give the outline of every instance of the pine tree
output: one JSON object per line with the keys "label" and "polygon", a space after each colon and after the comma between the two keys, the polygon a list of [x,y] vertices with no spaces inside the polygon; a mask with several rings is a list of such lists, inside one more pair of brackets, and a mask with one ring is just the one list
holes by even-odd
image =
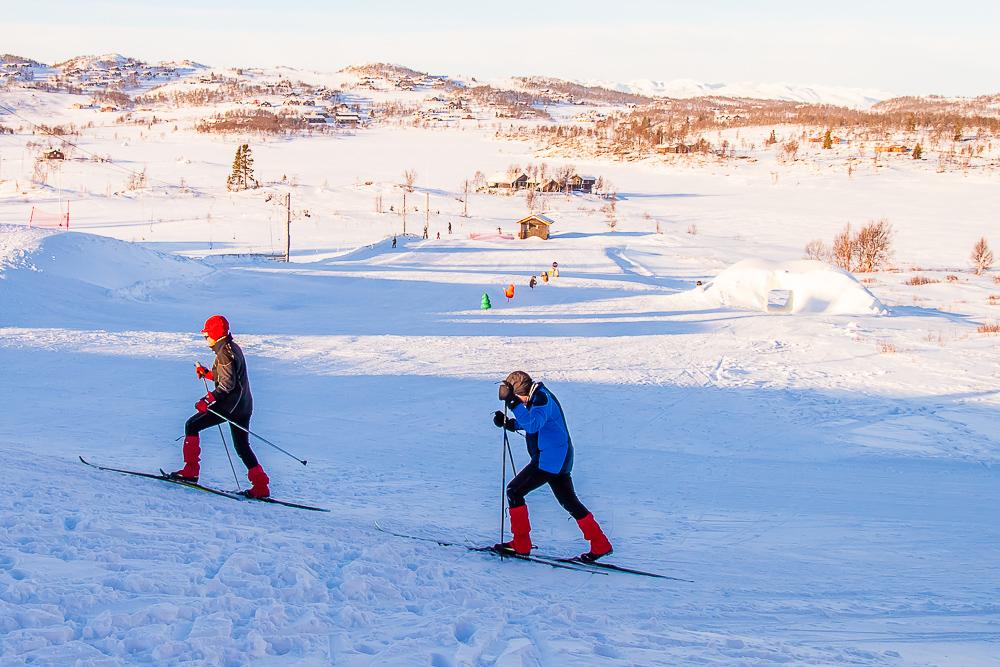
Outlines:
{"label": "pine tree", "polygon": [[238,190],[240,185],[243,159],[243,146],[239,146],[236,151],[231,171],[226,184],[227,190],[232,191]]}
{"label": "pine tree", "polygon": [[832,149],[832,141],[831,130],[827,129],[823,137],[822,148],[825,149]]}
{"label": "pine tree", "polygon": [[248,144],[243,144],[237,148],[232,167],[231,173],[227,180],[227,189],[231,191],[239,191],[258,187],[259,184],[254,176],[252,152]]}
{"label": "pine tree", "polygon": [[254,188],[258,187],[258,181],[255,179],[253,167],[254,162],[251,150],[248,144],[243,144],[243,180],[244,188]]}
{"label": "pine tree", "polygon": [[918,160],[922,159],[922,148],[919,142],[914,147],[912,155],[913,159]]}

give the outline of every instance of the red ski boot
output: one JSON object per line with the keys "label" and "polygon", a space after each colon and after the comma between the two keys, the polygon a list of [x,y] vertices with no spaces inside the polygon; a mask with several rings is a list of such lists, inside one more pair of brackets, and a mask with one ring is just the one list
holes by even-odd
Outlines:
{"label": "red ski boot", "polygon": [[194,435],[185,437],[182,449],[184,463],[184,467],[180,470],[173,472],[168,475],[169,478],[188,482],[197,483],[200,472],[200,441],[198,435]]}
{"label": "red ski boot", "polygon": [[496,544],[493,548],[498,551],[512,551],[519,555],[529,555],[532,547],[530,536],[531,527],[529,522],[528,509],[526,505],[510,508],[510,513],[511,531],[513,535],[513,539],[508,542]]}
{"label": "red ski boot", "polygon": [[252,485],[250,489],[247,490],[243,493],[250,498],[266,498],[270,496],[269,487],[269,478],[260,465],[258,465],[248,470],[247,476]]}
{"label": "red ski boot", "polygon": [[611,544],[597,523],[592,514],[589,514],[577,522],[586,540],[590,541],[590,552],[580,555],[579,560],[586,562],[593,562],[614,552]]}

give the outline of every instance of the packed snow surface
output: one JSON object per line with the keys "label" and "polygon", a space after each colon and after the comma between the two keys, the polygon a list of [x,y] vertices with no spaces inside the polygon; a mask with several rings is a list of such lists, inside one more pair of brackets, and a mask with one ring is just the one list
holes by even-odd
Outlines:
{"label": "packed snow surface", "polygon": [[885,312],[884,306],[851,274],[818,261],[805,260],[783,263],[770,262],[757,259],[745,259],[728,268],[718,275],[705,289],[706,296],[720,304],[735,308],[766,311],[774,309],[774,292],[783,292],[781,312],[800,313],[816,313],[832,315],[877,315]]}
{"label": "packed snow surface", "polygon": [[[1000,637],[997,337],[975,331],[996,318],[994,278],[967,270],[971,243],[990,230],[1000,203],[995,173],[939,173],[910,159],[849,173],[771,159],[727,165],[584,162],[575,167],[614,180],[620,193],[612,229],[604,200],[582,195],[546,195],[543,210],[554,222],[549,241],[506,239],[527,209],[524,197],[470,193],[468,218],[462,215],[463,181],[473,175],[538,160],[524,143],[495,140],[493,126],[443,132],[407,126],[326,136],[252,140],[261,189],[230,194],[224,186],[237,138],[199,134],[172,116],[167,124],[94,126],[73,139],[93,151],[149,168],[150,187],[128,191],[125,175],[96,160],[67,160],[43,187],[4,149],[3,175],[18,185],[0,196],[1,221],[0,250],[0,461],[0,664],[5,665],[607,665],[755,665],[996,666]],[[515,368],[527,370],[558,396],[574,440],[576,490],[615,544],[614,561],[692,582],[570,572],[386,535],[372,525],[460,543],[491,544],[499,538],[502,435],[492,422],[498,381]],[[328,515],[223,498],[172,485],[90,469],[77,460],[147,471],[179,468],[181,428],[205,390],[192,365],[212,359],[198,331],[213,313],[226,314],[246,355],[256,405],[251,429],[310,462],[302,465],[254,439],[275,497],[328,507]],[[891,219],[897,234],[895,269],[871,276],[867,292],[840,272],[797,265],[805,243],[876,215]],[[534,543],[545,553],[572,555],[586,549],[577,526],[544,488],[528,496]],[[235,489],[224,443],[215,428],[202,433],[202,482]],[[43,123],[67,113],[81,129],[95,116],[67,108],[77,98],[39,96],[14,101]],[[32,205],[53,213],[72,196],[72,232],[27,230]],[[734,307],[695,289],[696,281],[726,283],[729,268],[747,304]],[[761,312],[775,284],[808,306],[792,318]],[[293,213],[291,263],[272,260],[284,248],[286,209],[273,203],[291,191]],[[420,175],[407,199],[409,235],[402,235],[400,175],[411,167]],[[523,439],[511,435],[516,465],[528,462]],[[914,269],[941,282],[909,286]],[[557,261],[560,276],[528,288]],[[873,296],[895,316],[879,317]],[[479,309],[485,291],[494,307]]]}

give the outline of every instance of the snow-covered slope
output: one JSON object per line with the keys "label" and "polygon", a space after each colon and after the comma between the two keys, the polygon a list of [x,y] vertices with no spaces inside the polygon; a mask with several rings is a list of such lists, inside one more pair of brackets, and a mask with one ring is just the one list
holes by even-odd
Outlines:
{"label": "snow-covered slope", "polygon": [[55,232],[0,224],[0,304],[6,324],[27,324],[53,326],[92,316],[96,310],[108,323],[128,321],[131,317],[129,302],[149,300],[151,294],[163,294],[175,290],[198,289],[198,283],[211,273],[211,269],[199,262],[172,255],[163,254],[137,245],[95,235],[70,232]]}
{"label": "snow-covered slope", "polygon": [[93,285],[107,289],[118,289],[149,281],[193,279],[206,274],[211,270],[197,262],[173,255],[159,253],[141,246],[91,234],[30,229],[19,226],[0,225],[0,274],[11,269],[21,269]]}
{"label": "snow-covered slope", "polygon": [[[921,329],[940,315],[903,311],[897,318],[802,316],[783,319],[709,304],[688,289],[704,260],[706,237],[624,229],[608,234],[600,221],[559,229],[549,241],[403,240],[396,250],[386,240],[341,257],[287,265],[249,261],[220,264],[206,279],[201,263],[173,260],[130,243],[4,227],[0,360],[7,388],[0,434],[6,492],[0,496],[0,656],[5,664],[326,664],[541,665],[924,664],[959,654],[964,665],[989,665],[993,618],[997,489],[988,467],[1000,459],[993,423],[992,368],[984,368],[985,340],[945,348],[926,342]],[[401,532],[480,544],[497,539],[499,433],[492,425],[497,379],[524,367],[558,394],[574,435],[578,492],[608,531],[620,563],[654,569],[692,583],[568,572],[394,537],[372,529],[374,519]],[[327,516],[229,500],[174,486],[84,468],[75,457],[141,470],[177,467],[181,458],[176,436],[203,390],[190,365],[210,357],[196,333],[207,314],[227,313],[249,360],[255,398],[254,430],[310,461],[306,468],[255,441],[277,497],[328,506]],[[534,540],[545,553],[572,554],[585,548],[575,524],[544,490],[530,496]],[[235,487],[218,433],[203,433],[202,480],[215,486]],[[143,278],[178,277],[137,299],[110,289]],[[531,291],[523,281],[558,257],[561,275]],[[911,348],[906,354],[878,355],[868,340],[886,338]],[[512,279],[519,286],[510,304],[498,290]],[[514,435],[515,463],[527,463],[523,442]],[[477,309],[484,289],[494,297],[491,311]]]}
{"label": "snow-covered slope", "polygon": [[[745,161],[684,156],[662,162],[544,157],[549,173],[566,168],[614,182],[618,200],[552,193],[534,201],[554,222],[550,239],[506,240],[529,207],[525,197],[463,190],[471,175],[542,162],[528,142],[499,140],[494,120],[450,130],[404,123],[335,134],[250,137],[261,190],[226,191],[234,148],[247,138],[192,131],[199,109],[136,110],[150,122],[120,123],[101,111],[69,108],[80,97],[14,90],[3,101],[38,123],[74,123],[73,143],[114,163],[73,154],[35,176],[38,137],[19,119],[3,150],[0,221],[25,223],[33,206],[53,214],[71,199],[72,233],[0,226],[0,462],[0,664],[87,665],[177,664],[518,666],[631,665],[996,665],[998,395],[996,337],[976,330],[997,318],[996,281],[966,266],[971,243],[991,230],[1000,201],[994,172],[976,167],[938,172],[938,162],[881,156],[877,165],[858,161],[856,144],[824,150],[805,141],[795,161],[764,148]],[[390,536],[373,529],[374,520],[399,531],[483,545],[499,538],[502,439],[492,421],[498,380],[519,367],[556,393],[573,434],[576,490],[613,540],[617,562],[660,571],[692,583],[568,572]],[[76,458],[147,471],[180,466],[179,434],[205,388],[191,368],[211,355],[197,331],[217,311],[227,315],[247,356],[255,402],[252,429],[310,462],[306,467],[254,440],[275,496],[329,507],[324,515],[234,500],[83,467]],[[860,282],[827,268],[781,286],[806,288],[806,312],[781,318],[758,311],[774,267],[753,272],[751,311],[694,289],[750,256],[782,264],[800,259],[806,243],[882,215],[895,228],[893,266]],[[570,555],[586,548],[576,524],[543,488],[528,497],[535,542],[543,552]],[[218,429],[203,432],[202,480],[225,489],[247,484],[237,460],[235,480]],[[292,201],[291,263],[269,259],[286,245],[287,193]],[[767,128],[723,132],[730,141],[762,143]],[[527,282],[555,263],[561,275],[532,289]],[[129,188],[130,169],[148,169],[149,186]],[[826,306],[846,293],[851,314],[831,314]],[[529,459],[522,438],[513,434],[515,464]],[[404,169],[417,173],[412,193],[399,186]],[[891,318],[871,312],[872,298],[891,309]],[[778,127],[782,142],[804,128]]]}

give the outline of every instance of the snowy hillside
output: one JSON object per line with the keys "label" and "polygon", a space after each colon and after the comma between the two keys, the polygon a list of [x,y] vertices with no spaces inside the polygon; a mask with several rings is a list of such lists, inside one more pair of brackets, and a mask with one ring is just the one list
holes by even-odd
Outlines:
{"label": "snowy hillside", "polygon": [[[742,108],[681,109],[682,125],[638,109],[626,147],[645,141],[646,153],[573,154],[570,139],[609,140],[608,117],[634,111],[616,102],[578,104],[553,87],[544,105],[523,94],[375,65],[329,74],[281,69],[209,70],[147,79],[122,109],[82,93],[12,85],[0,92],[0,178],[0,366],[4,371],[0,445],[0,665],[400,665],[533,667],[555,665],[753,665],[996,666],[1000,434],[996,430],[1000,283],[993,268],[974,272],[969,251],[982,236],[992,244],[999,201],[996,140],[986,125],[975,129],[979,149],[932,128],[832,131],[823,149],[823,125],[770,122],[751,127]],[[501,536],[502,434],[493,424],[498,382],[514,369],[525,370],[556,394],[573,438],[575,488],[615,546],[608,562],[661,573],[670,579],[556,568],[469,551],[463,545],[490,545]],[[330,509],[320,513],[225,497],[157,480],[97,470],[78,461],[153,473],[181,467],[184,424],[207,389],[193,368],[213,358],[199,331],[215,313],[225,313],[245,354],[255,405],[250,429],[309,463],[303,465],[254,437],[274,498]],[[544,487],[527,496],[536,552],[569,557],[588,548],[577,525]],[[850,273],[829,265],[835,235],[885,219],[892,243],[872,273]],[[202,432],[200,481],[217,489],[247,488],[246,470],[213,428]],[[318,119],[325,111],[354,121],[275,131],[212,131],[203,121],[220,115]],[[550,238],[517,239],[519,219],[541,212]],[[246,190],[231,178],[246,144],[254,159]],[[661,133],[690,125],[699,113],[705,128],[669,143]],[[511,434],[515,465],[529,462],[524,438]],[[547,127],[556,135],[548,144],[530,132]],[[924,159],[903,150],[924,141]],[[695,135],[719,149],[698,152]]]}

